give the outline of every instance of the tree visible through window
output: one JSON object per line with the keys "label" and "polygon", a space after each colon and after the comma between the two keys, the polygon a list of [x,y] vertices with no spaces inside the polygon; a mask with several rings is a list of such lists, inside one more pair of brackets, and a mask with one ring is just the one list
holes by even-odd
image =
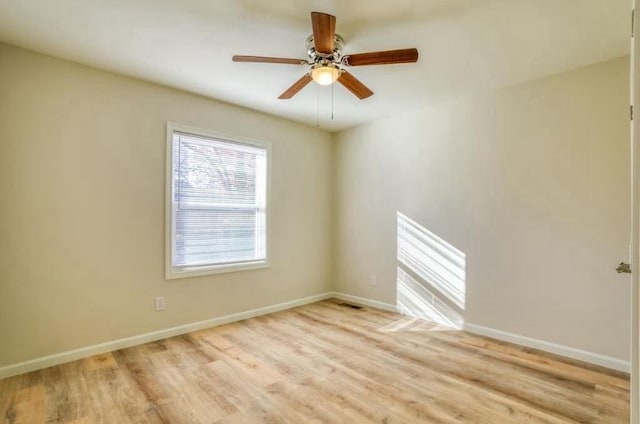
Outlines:
{"label": "tree visible through window", "polygon": [[172,273],[182,273],[195,270],[218,269],[266,262],[266,204],[267,152],[265,147],[180,132],[172,131],[172,196],[171,263]]}

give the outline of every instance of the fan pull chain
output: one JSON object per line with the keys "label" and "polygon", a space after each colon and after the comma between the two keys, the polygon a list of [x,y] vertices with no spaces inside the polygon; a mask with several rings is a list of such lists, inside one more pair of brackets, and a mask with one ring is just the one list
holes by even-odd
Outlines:
{"label": "fan pull chain", "polygon": [[317,106],[316,121],[316,125],[318,129],[320,127],[319,120],[320,113],[319,109],[320,107],[319,92],[319,88],[317,84],[316,87],[316,100]]}
{"label": "fan pull chain", "polygon": [[334,118],[334,87],[335,83],[332,83],[331,86],[331,120],[335,119]]}

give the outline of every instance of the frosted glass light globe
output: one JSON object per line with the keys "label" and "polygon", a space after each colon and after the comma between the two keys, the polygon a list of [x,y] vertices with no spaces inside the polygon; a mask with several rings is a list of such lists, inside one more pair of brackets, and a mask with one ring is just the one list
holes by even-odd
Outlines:
{"label": "frosted glass light globe", "polygon": [[325,86],[333,84],[337,79],[340,74],[339,68],[334,65],[329,65],[325,66],[318,66],[313,68],[311,72],[311,76],[314,81],[320,85],[324,85]]}

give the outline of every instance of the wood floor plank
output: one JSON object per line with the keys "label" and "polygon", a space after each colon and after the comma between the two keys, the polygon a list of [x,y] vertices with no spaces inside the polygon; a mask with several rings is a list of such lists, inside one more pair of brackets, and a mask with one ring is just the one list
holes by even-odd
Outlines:
{"label": "wood floor plank", "polygon": [[473,424],[532,423],[542,424],[599,423],[613,424],[629,422],[629,378],[626,374],[457,330],[423,320],[370,308],[354,309],[340,305],[340,301],[330,300],[100,355],[0,381],[0,423],[337,423],[352,422]]}

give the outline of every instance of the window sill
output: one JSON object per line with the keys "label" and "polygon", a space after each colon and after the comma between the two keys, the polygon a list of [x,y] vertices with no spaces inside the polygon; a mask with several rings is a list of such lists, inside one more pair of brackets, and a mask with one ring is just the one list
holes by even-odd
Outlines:
{"label": "window sill", "polygon": [[175,268],[170,268],[166,270],[165,280],[168,280],[195,277],[225,273],[237,272],[255,270],[269,268],[271,267],[270,263],[265,261],[259,261],[255,262],[251,262],[239,264],[212,266],[193,267]]}

